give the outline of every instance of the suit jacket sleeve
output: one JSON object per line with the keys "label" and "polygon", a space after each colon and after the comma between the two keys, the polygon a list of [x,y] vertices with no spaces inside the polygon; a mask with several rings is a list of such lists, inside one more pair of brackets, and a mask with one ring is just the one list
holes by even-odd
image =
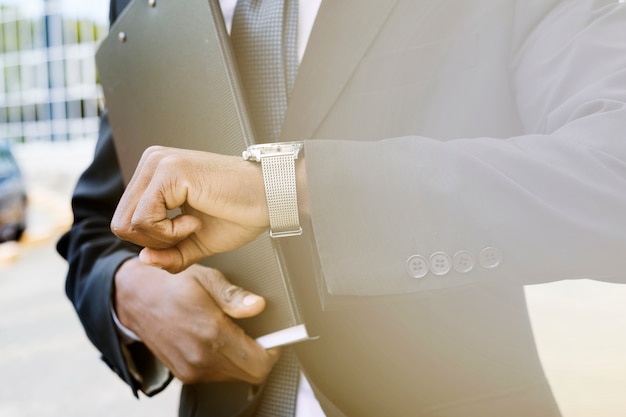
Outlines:
{"label": "suit jacket sleeve", "polygon": [[137,382],[130,375],[122,355],[121,346],[111,314],[111,298],[114,274],[121,263],[137,254],[138,248],[120,240],[110,232],[109,224],[117,203],[123,191],[123,184],[116,157],[108,122],[105,114],[102,120],[99,137],[93,161],[80,178],[74,192],[72,203],[74,215],[74,222],[71,230],[62,237],[57,248],[60,254],[68,260],[69,266],[66,284],[66,293],[74,305],[80,319],[90,340],[101,351],[103,360],[135,390],[139,389]]}
{"label": "suit jacket sleeve", "polygon": [[460,138],[443,141],[421,135],[366,142],[334,140],[314,140],[306,142],[307,177],[311,202],[311,215],[323,273],[329,293],[341,295],[374,295],[443,289],[488,280],[504,280],[521,285],[566,279],[586,278],[615,281],[625,279],[622,260],[626,246],[626,63],[625,8],[613,1],[564,2],[550,13],[525,38],[510,61],[510,83],[522,128],[519,136],[502,138],[486,137]]}

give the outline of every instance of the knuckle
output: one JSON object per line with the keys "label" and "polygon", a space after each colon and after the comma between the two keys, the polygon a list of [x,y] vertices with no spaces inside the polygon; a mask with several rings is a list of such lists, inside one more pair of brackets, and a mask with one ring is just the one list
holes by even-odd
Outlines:
{"label": "knuckle", "polygon": [[212,368],[214,364],[215,353],[210,350],[205,344],[199,343],[194,347],[188,349],[185,353],[185,357],[186,367],[188,367],[187,373],[196,372],[202,369]]}
{"label": "knuckle", "polygon": [[177,378],[184,384],[194,384],[200,382],[201,378],[200,374],[197,370],[197,368],[191,365],[184,365],[175,372],[174,373]]}
{"label": "knuckle", "polygon": [[222,325],[223,320],[219,319],[215,319],[206,325],[199,331],[199,335],[202,341],[203,346],[209,346],[211,351],[215,351],[220,349],[224,345],[223,334],[222,330],[223,324]]}
{"label": "knuckle", "polygon": [[131,230],[123,224],[118,223],[113,221],[110,225],[110,229],[112,233],[121,238],[124,239],[129,237],[131,233]]}
{"label": "knuckle", "polygon": [[151,146],[144,150],[144,151],[141,157],[140,163],[141,162],[142,162],[150,165],[159,159],[161,159],[159,155],[163,152],[161,147],[159,146]]}
{"label": "knuckle", "polygon": [[157,145],[154,145],[147,148],[144,152],[141,159],[146,165],[154,167],[158,167],[165,163],[171,159],[170,153],[166,147]]}
{"label": "knuckle", "polygon": [[219,294],[221,286],[224,285],[224,281],[226,281],[226,285],[230,285],[226,280],[223,274],[219,270],[209,267],[202,265],[196,264],[194,268],[195,275],[197,280],[201,282],[205,287],[209,289],[213,295]]}
{"label": "knuckle", "polygon": [[146,157],[151,157],[163,153],[165,148],[163,146],[157,145],[152,145],[145,149],[144,153],[142,154]]}
{"label": "knuckle", "polygon": [[250,375],[251,383],[258,384],[262,383],[266,380],[270,373],[272,369],[272,365],[268,363],[264,363],[264,364],[259,366],[255,368],[250,369]]}
{"label": "knuckle", "polygon": [[222,292],[222,297],[225,303],[229,304],[234,302],[236,300],[242,298],[244,290],[242,288],[232,284],[227,283],[225,287]]}
{"label": "knuckle", "polygon": [[115,234],[117,234],[122,231],[122,228],[120,224],[115,220],[113,220],[110,224],[110,230]]}
{"label": "knuckle", "polygon": [[195,349],[189,351],[186,358],[188,365],[187,373],[189,373],[193,370],[205,367],[207,363],[207,357],[205,352],[201,349]]}
{"label": "knuckle", "polygon": [[139,216],[135,216],[130,220],[129,227],[130,229],[139,230],[141,230],[143,223]]}
{"label": "knuckle", "polygon": [[225,281],[228,283],[227,279],[226,279],[224,274],[219,270],[211,267],[203,266],[208,272],[209,276],[214,280],[219,281]]}

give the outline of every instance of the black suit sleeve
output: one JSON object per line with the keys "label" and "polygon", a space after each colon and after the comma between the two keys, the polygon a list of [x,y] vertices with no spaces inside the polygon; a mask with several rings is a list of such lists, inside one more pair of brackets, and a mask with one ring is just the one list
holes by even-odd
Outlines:
{"label": "black suit sleeve", "polygon": [[103,360],[132,387],[135,393],[139,387],[136,381],[130,376],[121,351],[121,346],[111,314],[111,298],[114,274],[121,263],[137,254],[139,248],[120,240],[111,233],[109,226],[115,208],[124,188],[116,157],[108,121],[105,114],[102,119],[94,160],[81,176],[75,189],[72,201],[74,220],[72,227],[58,242],[57,250],[68,262],[69,266],[66,284],[66,292],[74,306],[90,340],[102,354]]}
{"label": "black suit sleeve", "polygon": [[[122,241],[111,233],[109,225],[116,206],[124,189],[107,116],[104,114],[101,120],[98,140],[93,161],[80,178],[74,192],[72,203],[74,222],[70,231],[63,236],[58,243],[57,250],[68,261],[69,267],[66,282],[66,293],[73,304],[89,339],[102,354],[102,359],[124,380],[130,385],[136,395],[140,385],[131,375],[125,362],[116,328],[111,315],[111,297],[115,272],[124,261],[137,255],[139,248],[131,244]],[[111,25],[130,0],[112,0],[110,6]]]}

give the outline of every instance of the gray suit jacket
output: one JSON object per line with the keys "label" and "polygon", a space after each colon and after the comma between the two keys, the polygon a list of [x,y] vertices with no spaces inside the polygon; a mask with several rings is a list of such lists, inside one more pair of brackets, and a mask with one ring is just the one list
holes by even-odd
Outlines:
{"label": "gray suit jacket", "polygon": [[[565,279],[588,278],[620,281],[625,275],[620,258],[626,247],[626,145],[626,39],[623,32],[626,10],[614,1],[513,1],[491,0],[443,1],[387,0],[372,2],[347,0],[322,3],[297,79],[282,135],[285,140],[305,139],[308,187],[311,200],[310,248],[301,240],[286,244],[307,321],[321,339],[297,346],[298,354],[329,415],[372,416],[559,416],[537,356],[525,306],[523,285]],[[299,255],[304,250],[314,253],[312,262]]]}

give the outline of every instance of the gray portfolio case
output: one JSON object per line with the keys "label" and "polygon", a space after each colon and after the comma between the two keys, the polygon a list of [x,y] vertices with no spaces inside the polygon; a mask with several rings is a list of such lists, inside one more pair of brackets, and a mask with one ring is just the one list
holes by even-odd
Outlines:
{"label": "gray portfolio case", "polygon": [[[153,3],[146,0],[134,0],[117,20],[97,51],[96,60],[122,173],[126,182],[130,179],[143,151],[152,144],[205,151],[239,156],[254,140],[222,15],[218,0],[159,0]],[[288,343],[307,337],[278,248],[274,246],[268,235],[263,233],[257,240],[235,251],[207,258],[203,263],[220,270],[234,283],[265,297],[267,304],[266,311],[254,318],[242,320],[240,324],[254,338],[284,329],[297,335],[276,344]]]}

